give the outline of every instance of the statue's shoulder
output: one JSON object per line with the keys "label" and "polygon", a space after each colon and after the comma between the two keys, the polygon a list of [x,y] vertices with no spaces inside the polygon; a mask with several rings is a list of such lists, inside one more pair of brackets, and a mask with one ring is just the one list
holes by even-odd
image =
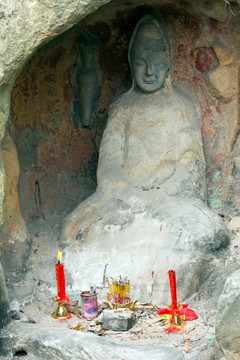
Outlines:
{"label": "statue's shoulder", "polygon": [[128,107],[130,102],[129,99],[130,99],[129,95],[129,91],[124,91],[126,92],[117,95],[111,103],[109,107],[109,116],[111,117],[115,115],[117,113],[123,113]]}
{"label": "statue's shoulder", "polygon": [[196,106],[193,101],[187,93],[180,89],[175,87],[172,88],[172,89],[174,96],[175,99],[174,100],[188,116],[196,120],[198,119],[198,112]]}
{"label": "statue's shoulder", "polygon": [[194,107],[193,102],[190,97],[189,97],[187,93],[186,93],[182,90],[174,86],[172,88],[173,97],[174,96],[178,102],[182,105],[184,105],[191,108],[192,107]]}
{"label": "statue's shoulder", "polygon": [[192,129],[199,131],[200,127],[199,115],[197,109],[197,108],[193,101],[187,93],[182,90],[178,88],[174,87],[173,91],[174,95],[174,102],[177,103],[179,108],[180,108],[184,115],[186,119],[188,119],[190,125]]}
{"label": "statue's shoulder", "polygon": [[123,92],[117,95],[113,100],[110,106],[112,107],[121,106],[126,104],[127,105],[129,101],[130,95],[129,97],[130,91],[130,90]]}

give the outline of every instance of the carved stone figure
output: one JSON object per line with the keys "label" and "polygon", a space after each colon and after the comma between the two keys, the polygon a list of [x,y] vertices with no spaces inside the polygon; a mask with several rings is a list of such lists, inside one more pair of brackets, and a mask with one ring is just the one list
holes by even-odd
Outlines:
{"label": "carved stone figure", "polygon": [[134,32],[129,49],[129,59],[134,83],[132,89],[121,97],[111,106],[108,123],[101,145],[100,158],[98,169],[98,184],[100,188],[107,191],[113,187],[118,188],[131,185],[135,187],[144,187],[144,189],[159,189],[158,193],[173,195],[182,194],[188,198],[192,197],[205,198],[206,187],[205,182],[205,162],[203,153],[200,126],[196,112],[188,98],[178,91],[174,90],[168,78],[169,63],[167,55],[169,51],[167,42],[159,24],[151,16],[145,16],[138,24]]}
{"label": "carved stone figure", "polygon": [[78,48],[79,50],[78,59],[77,80],[79,100],[80,120],[83,126],[88,127],[93,121],[94,113],[96,105],[96,101],[98,93],[99,87],[99,70],[96,64],[96,60],[98,53],[98,49],[100,45],[99,39],[95,36],[91,35],[85,31],[81,30],[81,36],[78,37]]}
{"label": "carved stone figure", "polygon": [[[170,75],[170,49],[162,23],[149,15],[145,15],[137,24],[129,46],[129,59],[133,81],[131,89],[116,100],[110,107],[108,121],[101,144],[97,176],[98,182],[97,191],[68,216],[64,225],[62,243],[67,246],[65,260],[76,283],[92,282],[96,284],[101,283],[104,264],[108,263],[111,276],[126,274],[135,286],[135,294],[141,296],[141,300],[159,299],[159,294],[165,290],[165,283],[160,281],[170,268],[179,269],[179,275],[186,273],[180,292],[183,297],[193,293],[198,285],[197,280],[209,267],[198,266],[208,259],[209,255],[228,245],[229,236],[221,219],[208,208],[206,201],[205,161],[203,152],[200,125],[193,103],[182,93],[172,87]],[[81,264],[77,272],[73,262]],[[191,266],[191,272],[185,272]]]}

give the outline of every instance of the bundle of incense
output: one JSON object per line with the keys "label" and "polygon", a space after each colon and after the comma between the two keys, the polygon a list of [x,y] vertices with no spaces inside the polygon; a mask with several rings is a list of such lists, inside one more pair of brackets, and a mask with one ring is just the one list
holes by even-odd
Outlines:
{"label": "bundle of incense", "polygon": [[130,283],[128,279],[126,277],[124,281],[123,281],[120,275],[119,280],[112,280],[112,287],[110,284],[108,278],[106,278],[107,283],[113,300],[116,304],[125,304],[125,303],[130,301]]}
{"label": "bundle of incense", "polygon": [[116,303],[118,303],[118,286],[117,282],[113,281],[112,283],[113,291],[113,301]]}
{"label": "bundle of incense", "polygon": [[126,277],[126,289],[125,298],[128,302],[128,299],[130,299],[130,283],[128,279]]}
{"label": "bundle of incense", "polygon": [[113,295],[113,291],[110,285],[108,278],[106,276],[106,280],[110,291],[111,295]]}
{"label": "bundle of incense", "polygon": [[119,287],[119,295],[118,300],[119,304],[124,304],[125,302],[125,294],[124,296],[125,290],[125,284],[122,282],[120,282]]}

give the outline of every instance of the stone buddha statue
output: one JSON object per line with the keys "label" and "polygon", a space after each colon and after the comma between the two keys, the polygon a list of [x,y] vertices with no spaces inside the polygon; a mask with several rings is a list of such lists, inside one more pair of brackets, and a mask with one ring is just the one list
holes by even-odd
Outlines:
{"label": "stone buddha statue", "polygon": [[[136,295],[149,301],[149,295],[158,298],[165,285],[158,281],[153,293],[148,286],[153,282],[153,274],[157,274],[158,280],[171,268],[184,272],[191,262],[192,273],[199,274],[199,261],[206,260],[209,255],[228,245],[229,236],[221,219],[208,208],[206,194],[205,163],[199,119],[192,103],[187,96],[172,86],[170,76],[170,48],[162,23],[149,15],[145,15],[137,24],[129,44],[129,60],[133,81],[131,89],[116,99],[110,107],[108,121],[101,144],[97,174],[98,184],[97,191],[74,210],[65,220],[63,231],[62,242],[66,248],[65,260],[74,279],[78,282],[87,282],[89,278],[96,284],[101,282],[104,264],[108,263],[111,276],[125,273],[136,286]],[[195,288],[190,280],[187,286],[181,290],[184,297]],[[73,259],[82,266],[77,274]]]}
{"label": "stone buddha statue", "polygon": [[110,109],[108,123],[101,145],[100,158],[98,168],[98,186],[104,191],[132,186],[147,190],[156,189],[161,196],[185,194],[186,198],[195,197],[205,198],[206,189],[205,178],[205,162],[203,153],[200,126],[197,115],[193,106],[189,99],[178,91],[173,89],[169,77],[169,47],[159,23],[150,16],[146,16],[139,21],[136,27],[129,46],[129,60],[133,81],[133,85],[131,89],[114,102]]}

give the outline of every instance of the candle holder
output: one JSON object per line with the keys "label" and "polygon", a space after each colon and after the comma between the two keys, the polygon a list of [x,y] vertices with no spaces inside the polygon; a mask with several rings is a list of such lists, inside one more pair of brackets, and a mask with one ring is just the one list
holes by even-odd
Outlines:
{"label": "candle holder", "polygon": [[[176,332],[186,325],[186,322],[184,321],[185,317],[184,315],[180,315],[178,311],[183,309],[183,305],[179,304],[177,306],[177,309],[172,310],[172,305],[170,305],[166,308],[169,310],[169,322],[167,327],[165,330],[165,331],[172,332]],[[181,311],[180,312],[181,314]]]}
{"label": "candle holder", "polygon": [[163,317],[167,316],[169,320],[168,325],[168,326],[165,330],[165,331],[170,332],[176,332],[180,330],[180,329],[186,325],[185,321],[189,321],[198,318],[197,314],[192,310],[191,309],[187,309],[188,305],[189,304],[179,304],[177,303],[176,280],[175,275],[175,271],[171,270],[170,269],[168,273],[169,275],[170,285],[171,297],[172,303],[166,308],[162,309],[158,309],[157,311],[160,317],[165,316]]}
{"label": "candle holder", "polygon": [[61,320],[65,320],[71,317],[71,316],[66,309],[64,305],[64,301],[61,299],[55,296],[53,299],[54,301],[58,302],[58,305],[56,310],[51,316],[55,319]]}

